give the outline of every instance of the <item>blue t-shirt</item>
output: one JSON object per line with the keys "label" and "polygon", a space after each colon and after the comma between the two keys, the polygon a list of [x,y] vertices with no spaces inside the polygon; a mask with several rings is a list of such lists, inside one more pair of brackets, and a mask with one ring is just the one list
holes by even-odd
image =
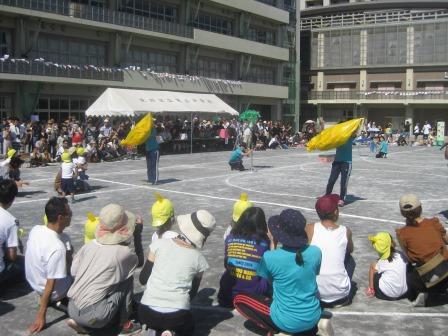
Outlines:
{"label": "blue t-shirt", "polygon": [[145,150],[148,151],[155,151],[159,149],[159,144],[156,139],[156,130],[153,128],[150,135],[145,144]]}
{"label": "blue t-shirt", "polygon": [[388,142],[386,141],[381,141],[380,148],[380,152],[387,154],[388,152]]}
{"label": "blue t-shirt", "polygon": [[335,162],[344,162],[351,163],[352,161],[352,150],[354,138],[350,138],[345,144],[337,148],[336,151]]}
{"label": "blue t-shirt", "polygon": [[243,153],[240,147],[239,147],[232,151],[231,156],[229,162],[233,162],[237,161],[241,159],[243,155],[242,155]]}
{"label": "blue t-shirt", "polygon": [[320,249],[315,246],[307,246],[302,252],[304,263],[303,267],[295,263],[296,251],[291,249],[281,248],[271,251],[265,252],[262,259],[257,272],[261,276],[267,278],[273,283],[273,301],[270,308],[270,316],[277,327],[286,332],[293,333],[302,332],[311,329],[318,324],[321,314],[320,302],[318,298],[318,289],[316,279],[320,269],[322,254]]}

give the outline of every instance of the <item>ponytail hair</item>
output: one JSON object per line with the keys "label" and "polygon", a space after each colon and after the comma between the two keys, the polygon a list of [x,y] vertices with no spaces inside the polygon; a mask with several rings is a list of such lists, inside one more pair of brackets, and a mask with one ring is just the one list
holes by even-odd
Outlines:
{"label": "ponytail hair", "polygon": [[296,254],[295,260],[297,265],[302,266],[304,265],[304,263],[301,251],[299,250],[301,249],[297,249]]}

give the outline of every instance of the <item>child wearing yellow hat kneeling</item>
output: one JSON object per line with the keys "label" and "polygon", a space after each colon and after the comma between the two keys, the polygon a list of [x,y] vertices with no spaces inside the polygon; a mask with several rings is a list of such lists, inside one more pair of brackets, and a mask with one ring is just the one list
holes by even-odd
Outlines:
{"label": "child wearing yellow hat kneeling", "polygon": [[374,248],[379,255],[379,259],[371,264],[369,274],[369,286],[366,291],[367,296],[389,301],[398,300],[407,297],[407,293],[408,289],[406,279],[407,262],[402,253],[395,250],[395,243],[389,233],[385,232],[380,232],[376,235],[368,238],[371,242]]}
{"label": "child wearing yellow hat kneeling", "polygon": [[152,235],[151,242],[152,243],[159,239],[171,239],[177,237],[178,233],[174,231],[170,231],[175,222],[174,211],[173,205],[171,201],[165,198],[159,193],[154,193],[156,200],[151,209],[152,219],[152,226],[156,228],[156,232]]}

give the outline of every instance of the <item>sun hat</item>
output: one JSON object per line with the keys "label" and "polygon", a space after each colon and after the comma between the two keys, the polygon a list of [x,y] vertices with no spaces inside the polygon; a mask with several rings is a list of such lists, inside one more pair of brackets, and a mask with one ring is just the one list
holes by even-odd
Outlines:
{"label": "sun hat", "polygon": [[380,257],[380,259],[385,260],[389,258],[391,253],[392,239],[389,233],[385,232],[380,232],[374,236],[369,236],[368,238],[371,242],[375,250],[376,250]]}
{"label": "sun hat", "polygon": [[11,158],[16,154],[16,150],[11,148],[11,150],[10,148],[7,152],[7,158]]}
{"label": "sun hat", "polygon": [[316,201],[315,208],[318,214],[329,214],[333,213],[337,208],[338,210],[338,203],[340,199],[339,195],[335,194],[328,194],[330,195],[325,195],[321,197]]}
{"label": "sun hat", "polygon": [[154,193],[156,200],[152,206],[151,210],[152,218],[152,226],[157,227],[161,226],[167,222],[170,218],[174,216],[174,210],[172,202],[168,199],[164,198],[160,193]]}
{"label": "sun hat", "polygon": [[244,211],[249,208],[253,206],[253,202],[248,201],[248,194],[246,193],[241,193],[239,200],[234,204],[233,209],[233,213],[232,217],[233,221],[237,222]]}
{"label": "sun hat", "polygon": [[85,149],[82,147],[78,147],[80,148],[77,148],[76,152],[78,156],[81,156],[85,154]]}
{"label": "sun hat", "polygon": [[123,207],[117,204],[109,204],[101,209],[99,216],[99,223],[96,229],[95,236],[98,242],[105,245],[116,245],[126,241],[133,237],[135,226],[136,216],[129,211],[125,211]]}
{"label": "sun hat", "polygon": [[268,226],[271,233],[276,240],[286,246],[294,248],[301,248],[306,246],[308,242],[308,238],[305,229],[306,223],[306,219],[300,211],[292,209],[286,209],[281,212],[280,215],[276,215],[269,218],[268,222]]}
{"label": "sun hat", "polygon": [[72,162],[70,153],[68,152],[64,152],[63,154],[62,152],[61,159],[62,161],[66,163],[68,163]]}
{"label": "sun hat", "polygon": [[77,149],[77,148],[72,146],[72,147],[69,148],[68,151],[69,154],[72,155],[75,153],[76,153]]}
{"label": "sun hat", "polygon": [[415,209],[421,206],[421,202],[415,194],[405,194],[400,198],[399,203],[400,209],[403,211],[410,211]]}
{"label": "sun hat", "polygon": [[179,228],[180,232],[192,243],[198,248],[203,248],[204,243],[215,227],[216,223],[214,216],[205,210],[199,210],[191,214],[181,215],[177,216],[177,221]]}

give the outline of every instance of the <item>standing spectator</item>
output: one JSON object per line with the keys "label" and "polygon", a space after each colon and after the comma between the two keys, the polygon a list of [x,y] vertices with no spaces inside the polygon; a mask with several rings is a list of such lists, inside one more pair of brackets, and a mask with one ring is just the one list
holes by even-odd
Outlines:
{"label": "standing spectator", "polygon": [[342,225],[338,225],[339,213],[338,204],[339,200],[339,196],[335,194],[321,196],[314,205],[321,222],[307,225],[306,229],[310,245],[317,246],[322,252],[322,261],[319,274],[317,278],[318,289],[322,306],[331,308],[344,306],[351,303],[350,290],[351,292],[351,278],[354,272],[354,263],[353,259],[350,255],[354,249],[351,230]]}
{"label": "standing spectator", "polygon": [[153,185],[157,184],[159,177],[158,167],[160,154],[159,149],[159,144],[156,138],[156,129],[157,128],[153,127],[149,137],[145,144],[146,155],[147,173],[148,183],[151,183]]}
{"label": "standing spectator", "polygon": [[415,141],[417,141],[417,139],[420,134],[420,125],[421,124],[417,123],[416,124],[414,127],[414,133],[413,133],[415,137]]}
{"label": "standing spectator", "polygon": [[15,118],[10,125],[11,137],[11,146],[18,152],[20,151],[21,145],[21,139],[20,134],[21,136],[20,127],[20,123],[18,118]]}
{"label": "standing spectator", "polygon": [[47,225],[38,225],[34,226],[29,235],[25,257],[25,264],[26,278],[32,288],[40,297],[40,303],[38,312],[35,320],[27,330],[31,333],[36,333],[40,331],[45,327],[47,307],[52,303],[56,303],[61,300],[66,298],[67,292],[72,282],[72,278],[67,270],[70,268],[72,257],[72,249],[70,239],[62,232],[70,225],[72,214],[66,198],[53,197],[47,203],[45,207],[45,214],[48,221]]}
{"label": "standing spectator", "polygon": [[136,254],[128,247],[132,239],[136,224],[143,225],[141,220],[118,204],[109,204],[102,209],[99,216],[99,222],[95,235],[96,239],[83,246],[74,258],[71,271],[75,281],[68,292],[69,302],[69,314],[71,319],[67,321],[68,325],[78,332],[86,332],[84,328],[99,330],[110,326],[117,316],[121,330],[120,335],[131,335],[141,330],[140,324],[129,319],[132,311],[133,277],[138,261]]}
{"label": "standing spectator", "polygon": [[[414,300],[413,305],[417,307],[425,305],[429,294],[436,296],[440,293],[446,292],[448,285],[448,237],[445,229],[438,218],[426,218],[422,217],[422,204],[415,194],[405,194],[400,199],[399,203],[401,214],[406,220],[406,226],[396,230],[397,237],[403,251],[412,265],[411,271],[408,275],[407,282],[409,289],[409,296],[410,300]],[[430,287],[426,287],[426,283],[430,283]]]}
{"label": "standing spectator", "polygon": [[10,180],[2,180],[0,183],[0,285],[2,289],[7,289],[8,285],[20,282],[24,279],[24,258],[18,255],[19,242],[18,231],[18,220],[7,211],[13,203],[18,192],[17,184]]}
{"label": "standing spectator", "polygon": [[279,215],[271,217],[268,223],[270,238],[274,245],[278,242],[282,244],[281,248],[265,252],[257,271],[258,275],[271,281],[273,286],[273,299],[253,294],[240,294],[235,297],[234,304],[239,313],[265,330],[271,335],[279,332],[316,334],[318,324],[321,314],[321,309],[317,295],[318,291],[316,277],[319,273],[321,261],[321,252],[319,248],[308,245],[308,239],[305,231],[306,219],[298,210],[286,209]]}
{"label": "standing spectator", "polygon": [[270,295],[271,287],[267,279],[258,276],[256,272],[264,253],[270,249],[270,242],[267,233],[267,226],[264,212],[261,208],[255,207],[251,207],[244,211],[229,235],[225,239],[225,254],[224,263],[226,269],[220,280],[220,286],[218,296],[219,304],[224,307],[233,308],[233,300],[236,295],[241,293],[245,294]]}
{"label": "standing spectator", "polygon": [[425,123],[422,128],[423,137],[425,144],[428,144],[428,139],[431,132],[432,128],[429,122],[427,121],[425,121]]}
{"label": "standing spectator", "polygon": [[103,125],[100,129],[100,134],[107,138],[111,137],[113,131],[112,127],[108,118],[106,118]]}
{"label": "standing spectator", "polygon": [[50,154],[52,159],[55,159],[57,150],[57,142],[59,134],[58,133],[58,126],[55,124],[53,119],[50,119],[48,123],[46,131],[48,142],[49,148],[49,152]]}
{"label": "standing spectator", "polygon": [[87,124],[85,131],[85,134],[86,144],[93,142],[91,141],[96,141],[97,137],[98,137],[97,130],[96,126],[94,125],[93,124],[91,119],[88,119]]}
{"label": "standing spectator", "polygon": [[332,193],[334,185],[341,174],[340,199],[339,206],[344,206],[348,187],[349,180],[352,169],[352,151],[353,143],[355,138],[356,130],[345,144],[341,146],[336,149],[336,155],[335,160],[332,164],[332,168],[326,189],[326,194],[328,195]]}
{"label": "standing spectator", "polygon": [[9,123],[6,123],[4,127],[2,132],[3,138],[3,150],[2,154],[5,155],[12,146],[12,136]]}
{"label": "standing spectator", "polygon": [[181,234],[173,239],[159,239],[150,245],[150,250],[149,254],[139,278],[141,284],[146,286],[138,312],[140,321],[158,332],[173,331],[179,336],[187,336],[194,335],[194,320],[190,308],[190,301],[196,294],[199,288],[203,273],[209,267],[207,261],[200,251],[207,239],[214,229],[216,224],[215,218],[207,211],[199,210],[191,214],[178,216],[177,221]]}

